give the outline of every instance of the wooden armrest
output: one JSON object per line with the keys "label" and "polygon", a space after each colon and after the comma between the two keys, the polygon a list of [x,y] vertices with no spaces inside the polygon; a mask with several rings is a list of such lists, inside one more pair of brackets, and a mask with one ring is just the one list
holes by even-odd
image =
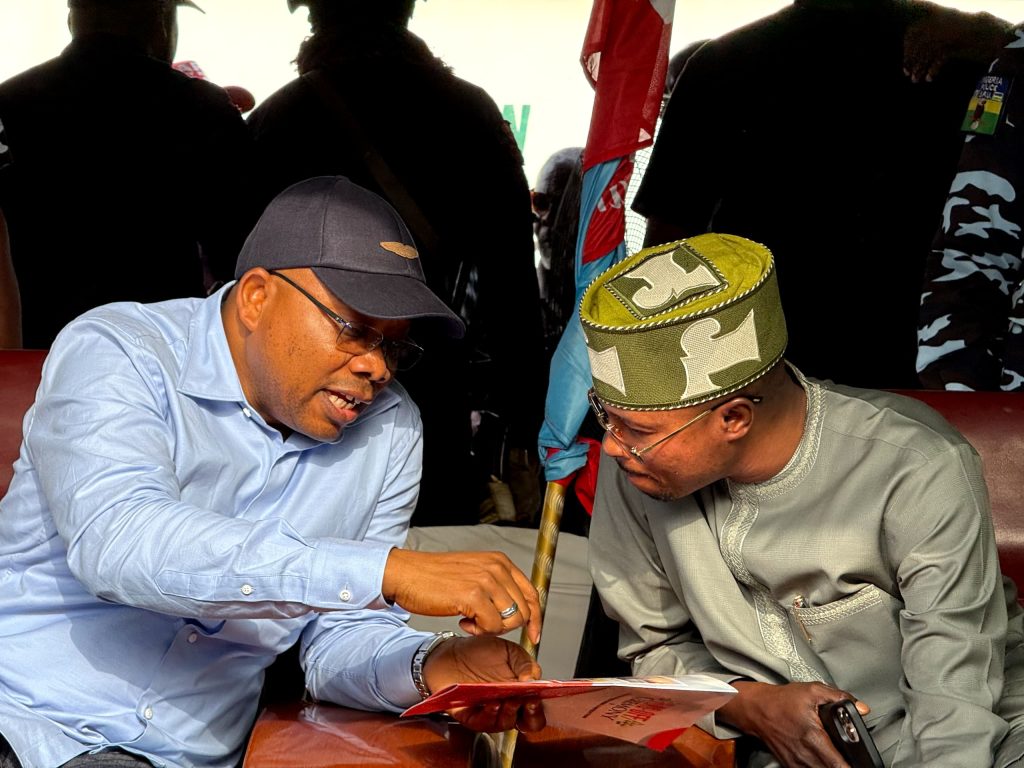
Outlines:
{"label": "wooden armrest", "polygon": [[391,714],[366,712],[330,705],[296,702],[269,707],[261,713],[253,729],[242,768],[346,768],[369,765],[389,765],[426,768],[465,768],[475,748],[476,735],[460,727],[425,719],[402,720]]}
{"label": "wooden armrest", "polygon": [[618,739],[572,730],[562,730],[548,727],[538,733],[521,733],[516,746],[514,764],[515,768],[540,765],[550,765],[562,768],[624,768],[638,766],[645,768],[735,768],[735,740],[718,740],[696,727],[689,728],[661,753]]}
{"label": "wooden armrest", "polygon": [[696,768],[734,768],[736,759],[736,742],[732,739],[723,740],[715,738],[700,728],[690,727],[671,745]]}
{"label": "wooden armrest", "polygon": [[[496,755],[489,737],[475,734],[458,725],[424,718],[402,719],[390,714],[364,712],[333,706],[298,702],[269,708],[259,716],[248,745],[243,768],[344,768],[368,765],[393,765],[408,768],[464,768],[468,765],[491,765]],[[536,733],[520,734],[515,751],[514,766],[555,766],[567,768],[735,768],[735,742],[718,740],[697,728],[690,728],[661,753],[617,739],[574,731],[563,731],[550,727]]]}

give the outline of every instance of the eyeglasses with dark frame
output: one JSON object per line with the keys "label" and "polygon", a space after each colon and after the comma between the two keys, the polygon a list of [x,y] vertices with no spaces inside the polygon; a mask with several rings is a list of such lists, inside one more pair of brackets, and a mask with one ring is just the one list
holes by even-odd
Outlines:
{"label": "eyeglasses with dark frame", "polygon": [[748,400],[755,405],[762,402],[763,396],[738,395],[708,408],[698,414],[665,436],[642,448],[638,448],[627,443],[623,440],[619,432],[619,428],[612,424],[608,413],[592,387],[588,392],[588,401],[597,419],[598,423],[613,440],[621,450],[633,456],[639,463],[643,464],[643,455],[677,435],[686,429],[709,415],[720,407],[739,397]]}
{"label": "eyeglasses with dark frame", "polygon": [[301,293],[331,320],[338,325],[338,334],[335,342],[337,349],[359,355],[370,353],[379,347],[389,370],[396,371],[409,370],[421,359],[424,349],[410,340],[394,340],[385,338],[381,331],[372,326],[357,322],[346,320],[325,305],[294,281],[276,270],[266,270],[270,274],[283,280]]}

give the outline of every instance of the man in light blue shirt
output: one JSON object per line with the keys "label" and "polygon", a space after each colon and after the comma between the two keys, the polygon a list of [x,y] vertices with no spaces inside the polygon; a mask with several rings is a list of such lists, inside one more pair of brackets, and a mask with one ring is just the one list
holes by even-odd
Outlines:
{"label": "man in light blue shirt", "polygon": [[[313,697],[358,708],[399,711],[467,673],[486,679],[528,679],[540,671],[520,647],[489,635],[525,625],[539,638],[539,605],[529,580],[500,553],[424,553],[400,549],[417,496],[422,448],[419,411],[391,375],[415,361],[422,350],[407,337],[411,328],[461,334],[461,321],[426,287],[411,235],[394,210],[377,196],[340,177],[320,177],[295,184],[270,203],[240,254],[235,280],[210,298],[102,306],[71,322],[57,338],[48,356],[9,492],[0,509],[0,767],[47,768],[70,764],[229,768],[237,763],[253,720],[265,667],[297,641],[308,688]],[[543,714],[532,704],[456,714],[479,731],[538,727]],[[408,628],[406,612],[461,616],[466,638],[444,639]]]}

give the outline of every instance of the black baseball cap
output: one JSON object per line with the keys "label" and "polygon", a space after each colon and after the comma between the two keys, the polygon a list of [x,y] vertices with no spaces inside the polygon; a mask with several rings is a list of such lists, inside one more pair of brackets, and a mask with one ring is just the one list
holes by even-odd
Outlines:
{"label": "black baseball cap", "polygon": [[466,330],[461,318],[427,287],[421,262],[411,234],[395,209],[379,196],[341,176],[319,176],[296,183],[279,194],[266,208],[242,248],[236,264],[235,277],[239,278],[248,270],[259,267],[267,269],[310,268],[338,299],[366,316],[383,319],[431,320],[439,324],[450,337],[461,338]]}

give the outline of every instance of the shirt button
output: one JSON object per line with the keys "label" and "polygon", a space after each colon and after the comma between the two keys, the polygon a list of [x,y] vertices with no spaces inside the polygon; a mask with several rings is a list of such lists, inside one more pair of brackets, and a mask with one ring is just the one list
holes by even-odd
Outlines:
{"label": "shirt button", "polygon": [[249,408],[247,407],[242,408],[242,412],[246,418],[251,418],[251,412]]}
{"label": "shirt button", "polygon": [[150,720],[152,719],[154,713],[152,707],[146,707],[143,713],[145,719]]}
{"label": "shirt button", "polygon": [[187,641],[189,644],[193,644],[197,642],[198,638],[198,634],[194,632],[188,636]]}
{"label": "shirt button", "polygon": [[339,594],[339,598],[344,602],[349,602],[352,598],[351,592],[347,589],[342,589]]}
{"label": "shirt button", "polygon": [[247,596],[253,594],[254,588],[249,584],[244,584],[240,589],[241,593]]}

